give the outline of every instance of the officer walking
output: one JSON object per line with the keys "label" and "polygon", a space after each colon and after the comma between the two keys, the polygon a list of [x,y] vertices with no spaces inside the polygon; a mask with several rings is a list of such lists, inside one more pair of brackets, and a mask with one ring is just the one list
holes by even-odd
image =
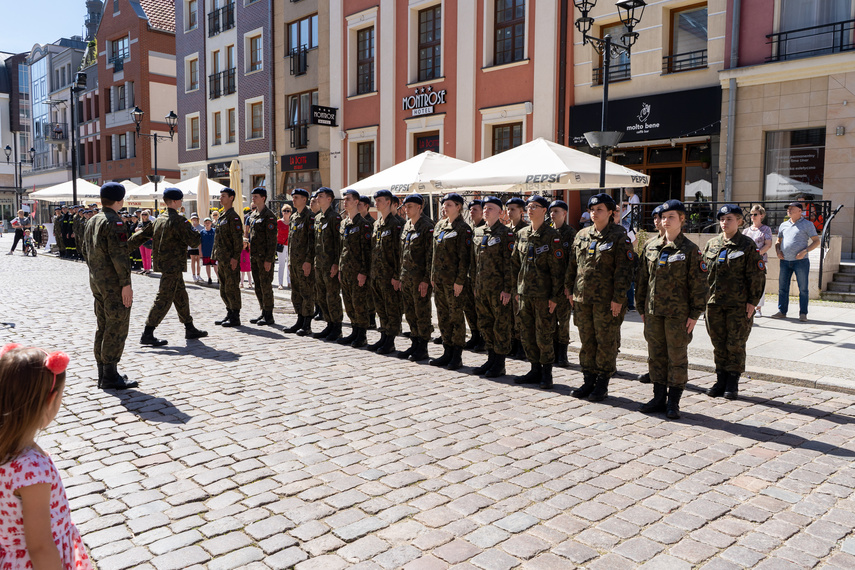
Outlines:
{"label": "officer walking", "polygon": [[[523,214],[527,204],[521,198],[513,197],[506,202],[506,207],[510,223],[510,227],[517,239],[519,232],[528,226],[528,222],[523,219]],[[525,358],[525,353],[521,341],[521,323],[519,313],[520,309],[519,305],[518,296],[514,293],[512,301],[512,309],[514,317],[513,346],[512,344],[511,356],[517,358]]]}
{"label": "officer walking", "polygon": [[402,225],[393,207],[393,194],[388,190],[379,190],[373,196],[379,216],[374,224],[372,236],[371,284],[375,309],[379,318],[381,337],[379,341],[369,346],[369,350],[375,351],[379,354],[389,354],[395,351],[395,337],[400,333],[403,310],[403,303],[400,280],[402,247],[401,240]]}
{"label": "officer walking", "polygon": [[504,206],[499,198],[491,196],[484,199],[482,203],[484,223],[476,227],[473,241],[474,261],[471,273],[474,277],[474,293],[480,331],[488,351],[488,358],[485,363],[474,369],[474,373],[491,379],[505,375],[505,362],[512,345],[513,316],[511,299],[514,292],[514,281],[512,276],[511,257],[515,244],[515,236],[510,229],[499,221]]}
{"label": "officer walking", "polygon": [[358,213],[359,193],[351,189],[343,191],[343,204],[346,216],[341,226],[341,248],[338,277],[340,282],[344,306],[352,326],[352,333],[337,340],[338,344],[361,348],[367,344],[366,331],[369,324],[367,310],[367,298],[372,295],[371,286],[368,281],[372,243],[372,227]]}
{"label": "officer walking", "polygon": [[571,395],[596,402],[605,399],[610,379],[616,371],[621,326],[627,309],[627,294],[635,261],[635,253],[623,227],[614,222],[615,202],[609,194],[603,193],[591,197],[587,204],[592,223],[577,234],[568,253],[568,264],[565,280],[566,295],[574,310],[574,322],[579,332],[581,343],[579,358],[584,380],[582,386],[571,391]]}
{"label": "officer walking", "polygon": [[301,336],[311,334],[311,324],[315,306],[313,260],[314,262],[314,216],[308,206],[309,194],[305,189],[299,188],[293,190],[291,196],[294,209],[290,221],[289,238],[289,269],[291,281],[291,298],[298,321],[292,326],[282,330],[286,333],[295,333]]}
{"label": "officer walking", "polygon": [[432,266],[434,225],[433,221],[423,213],[424,199],[420,194],[414,193],[404,198],[404,207],[408,220],[402,231],[402,259],[400,277],[403,299],[404,311],[410,330],[411,347],[397,354],[398,358],[408,358],[416,363],[429,357],[427,347],[433,327],[432,322],[430,271]]}
{"label": "officer walking", "polygon": [[225,212],[218,219],[216,230],[214,236],[214,245],[211,257],[216,260],[220,294],[227,311],[225,318],[215,321],[215,325],[221,325],[225,327],[236,327],[241,325],[240,318],[240,313],[242,305],[241,293],[239,288],[240,274],[239,260],[243,246],[243,228],[240,217],[233,208],[236,194],[232,188],[224,188],[220,193],[220,204]]}
{"label": "officer walking", "polygon": [[[571,304],[563,294],[556,310],[556,330],[554,351],[555,355],[555,365],[566,368],[569,364],[567,353],[570,337]],[[564,262],[565,272],[567,263],[572,255],[572,247],[576,234],[575,229],[567,223],[568,205],[562,200],[554,200],[549,207],[549,213],[552,227],[561,235],[561,245],[565,253]]]}
{"label": "officer walking", "polygon": [[267,192],[265,188],[257,187],[252,190],[251,199],[255,209],[249,217],[250,261],[255,293],[261,309],[261,315],[255,319],[250,319],[250,323],[262,326],[275,324],[273,313],[274,302],[273,293],[273,267],[276,256],[277,231],[277,220],[275,214],[266,206]]}
{"label": "officer walking", "polygon": [[322,187],[317,192],[317,203],[319,210],[315,217],[314,263],[316,300],[320,306],[322,315],[327,324],[322,331],[312,336],[317,339],[323,339],[332,342],[340,338],[343,316],[338,275],[341,252],[341,216],[333,209],[334,192],[329,187]]}
{"label": "officer walking", "polygon": [[648,347],[648,363],[651,379],[654,384],[654,397],[639,408],[642,413],[665,412],[668,419],[680,419],[679,403],[688,378],[688,348],[696,322],[706,307],[707,286],[706,279],[707,267],[697,246],[683,235],[682,228],[685,221],[685,208],[682,202],[671,199],[661,205],[661,225],[665,231],[665,235],[649,241],[643,251],[638,280],[637,309],[643,319]]}
{"label": "officer walking", "polygon": [[739,379],[745,368],[746,344],[752,328],[755,309],[763,295],[766,277],[765,264],[752,239],[742,234],[739,227],[743,224],[743,213],[741,208],[735,205],[723,205],[717,213],[722,232],[708,242],[703,253],[703,261],[708,269],[709,296],[705,316],[705,325],[713,346],[717,381],[706,393],[712,397],[723,397],[733,400],[737,399]]}

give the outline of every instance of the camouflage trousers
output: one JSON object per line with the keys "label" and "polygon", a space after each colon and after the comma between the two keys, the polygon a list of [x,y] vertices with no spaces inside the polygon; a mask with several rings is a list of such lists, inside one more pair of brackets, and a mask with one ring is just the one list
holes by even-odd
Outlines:
{"label": "camouflage trousers", "polygon": [[338,275],[334,278],[330,277],[330,268],[319,268],[316,266],[312,268],[315,273],[315,301],[320,307],[324,320],[328,323],[341,323],[343,319],[343,313],[340,290],[341,289]]}
{"label": "camouflage trousers", "polygon": [[474,287],[471,280],[468,279],[460,296],[463,297],[463,311],[470,330],[473,334],[480,330],[478,322],[478,315],[476,305],[476,301],[474,293]]}
{"label": "camouflage trousers", "polygon": [[692,339],[692,335],[686,332],[686,319],[654,316],[645,315],[644,334],[648,344],[648,362],[649,372],[652,382],[680,388],[684,387],[688,380],[688,363],[687,348]]}
{"label": "camouflage trousers", "polygon": [[241,292],[239,287],[240,275],[240,270],[239,263],[233,271],[231,268],[230,259],[219,259],[216,267],[218,276],[220,295],[227,309],[232,310],[240,311],[242,304]]}
{"label": "camouflage trousers", "polygon": [[341,292],[345,310],[351,322],[354,327],[367,328],[369,325],[369,318],[367,309],[368,305],[368,299],[372,296],[371,285],[366,277],[365,283],[360,287],[358,283],[358,274],[354,271],[353,274],[344,273],[340,273],[340,278]]}
{"label": "camouflage trousers", "polygon": [[714,349],[715,370],[738,373],[743,373],[745,369],[746,353],[746,346],[753,324],[753,317],[747,320],[745,306],[727,307],[711,304],[707,308],[705,315],[705,325]]}
{"label": "camouflage trousers", "polygon": [[411,338],[418,338],[428,341],[433,330],[432,321],[432,313],[431,300],[432,288],[429,282],[428,284],[427,293],[423,298],[419,291],[419,286],[421,281],[405,276],[402,281],[402,290],[404,310],[411,334]]}
{"label": "camouflage trousers", "polygon": [[610,303],[576,303],[574,308],[574,321],[579,333],[581,344],[579,355],[580,364],[583,372],[606,375],[610,377],[616,372],[616,362],[620,340],[620,329],[623,322],[626,310],[625,305],[618,317],[612,317]]}
{"label": "camouflage trousers", "polygon": [[94,355],[96,363],[103,364],[116,364],[120,361],[128,334],[131,309],[123,305],[121,289],[117,284],[110,286],[95,283],[95,277],[90,274],[90,286],[94,299],[94,311],[97,323],[94,344]]}
{"label": "camouflage trousers", "polygon": [[521,336],[522,324],[520,316],[520,302],[517,298],[516,294],[512,292],[512,298],[513,328],[513,340],[520,340]]}
{"label": "camouflage trousers", "polygon": [[253,280],[255,293],[262,311],[272,311],[274,307],[273,288],[274,266],[272,262],[269,271],[264,269],[264,261],[260,259],[251,259],[251,273]]}
{"label": "camouflage trousers", "polygon": [[298,316],[313,317],[315,309],[314,288],[314,267],[308,276],[305,276],[302,267],[302,263],[292,263],[289,264],[289,269],[291,280],[291,298],[295,311]]}
{"label": "camouflage trousers", "polygon": [[184,324],[192,323],[189,306],[189,299],[187,294],[182,272],[168,272],[161,275],[159,288],[152,307],[148,315],[145,326],[155,328],[160,324],[173,304],[179,317],[180,322]]}
{"label": "camouflage trousers", "polygon": [[570,342],[570,324],[572,313],[572,308],[567,298],[562,295],[561,299],[558,304],[555,310],[556,320],[556,342],[561,345],[568,345]]}
{"label": "camouflage trousers", "polygon": [[61,257],[65,257],[66,253],[64,242],[61,233],[55,232],[54,234],[57,245],[58,251]]}
{"label": "camouflage trousers", "polygon": [[521,326],[521,340],[529,363],[552,364],[554,360],[554,346],[555,314],[549,312],[548,299],[544,298],[537,298],[520,295],[520,310],[519,314]]}
{"label": "camouflage trousers", "polygon": [[493,290],[482,290],[475,293],[475,300],[478,317],[478,324],[480,332],[485,341],[485,346],[499,355],[507,355],[510,351],[512,343],[513,317],[513,310],[511,302],[504,305],[500,299],[499,291]]}
{"label": "camouflage trousers", "polygon": [[379,319],[379,331],[388,335],[396,336],[400,333],[403,310],[403,300],[401,291],[395,291],[391,283],[391,277],[373,278],[371,284],[374,306]]}
{"label": "camouflage trousers", "polygon": [[454,294],[454,283],[436,284],[434,295],[438,316],[438,322],[443,344],[461,347],[465,345],[466,337],[465,322],[463,309],[464,299],[463,293],[457,298]]}

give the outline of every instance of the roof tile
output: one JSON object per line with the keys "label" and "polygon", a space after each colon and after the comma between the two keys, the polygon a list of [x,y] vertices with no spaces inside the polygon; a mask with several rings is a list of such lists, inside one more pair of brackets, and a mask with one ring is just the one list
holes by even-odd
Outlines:
{"label": "roof tile", "polygon": [[175,0],[140,0],[140,3],[149,19],[149,26],[154,29],[166,31],[174,33],[176,28],[175,19]]}

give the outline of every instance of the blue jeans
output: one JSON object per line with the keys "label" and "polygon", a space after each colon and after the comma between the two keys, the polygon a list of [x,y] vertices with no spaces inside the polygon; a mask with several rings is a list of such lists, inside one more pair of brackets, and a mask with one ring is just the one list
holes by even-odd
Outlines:
{"label": "blue jeans", "polygon": [[809,278],[810,262],[808,258],[800,260],[790,261],[780,260],[779,283],[779,299],[778,308],[781,313],[786,315],[788,310],[791,277],[795,273],[797,284],[799,291],[799,309],[800,314],[807,314],[808,310],[809,290]]}

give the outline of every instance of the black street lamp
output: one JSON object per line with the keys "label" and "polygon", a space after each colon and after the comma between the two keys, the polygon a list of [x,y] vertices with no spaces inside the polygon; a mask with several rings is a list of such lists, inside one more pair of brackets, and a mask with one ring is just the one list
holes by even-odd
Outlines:
{"label": "black street lamp", "polygon": [[130,113],[133,120],[136,126],[136,135],[138,139],[141,136],[152,138],[154,143],[154,175],[147,175],[148,180],[154,183],[156,195],[158,183],[162,181],[164,177],[158,175],[157,146],[159,140],[165,141],[167,140],[172,141],[177,124],[178,118],[176,114],[172,111],[165,117],[165,121],[169,128],[169,135],[159,135],[155,133],[146,134],[140,132],[141,124],[145,113],[139,107],[135,107]]}
{"label": "black street lamp", "polygon": [[[9,144],[4,149],[7,164],[14,164],[15,189],[18,200],[17,209],[21,209],[22,205],[22,196],[24,192],[23,183],[23,176],[22,167],[25,162],[18,160],[17,156],[15,157],[15,161],[11,162],[13,150]],[[35,149],[31,148],[29,151],[29,155],[32,162],[36,153]],[[15,149],[17,152],[17,139]]]}
{"label": "black street lamp", "polygon": [[607,149],[616,147],[625,133],[618,131],[608,131],[608,95],[611,57],[624,53],[629,54],[639,35],[634,29],[640,22],[646,4],[645,0],[620,0],[615,3],[621,21],[628,31],[621,35],[620,43],[614,43],[610,35],[606,35],[602,38],[588,35],[595,21],[589,14],[596,7],[597,0],[573,0],[581,15],[575,22],[575,26],[583,36],[583,45],[590,43],[603,58],[603,90],[601,124],[601,130],[584,133],[590,147],[600,149],[600,173],[599,188],[605,188],[605,170]]}
{"label": "black street lamp", "polygon": [[71,153],[72,187],[72,204],[77,205],[77,182],[78,174],[76,138],[76,130],[75,111],[78,101],[77,95],[86,89],[87,79],[86,73],[82,72],[77,72],[75,83],[71,86],[70,105],[70,115],[71,139],[70,137]]}

